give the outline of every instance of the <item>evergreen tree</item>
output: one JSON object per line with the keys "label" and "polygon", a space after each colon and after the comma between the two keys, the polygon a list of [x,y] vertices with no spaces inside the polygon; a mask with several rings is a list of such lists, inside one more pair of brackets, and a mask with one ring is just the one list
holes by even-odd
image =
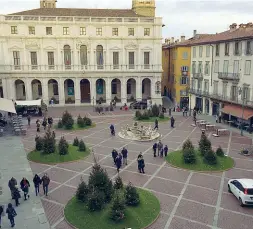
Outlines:
{"label": "evergreen tree", "polygon": [[187,149],[194,149],[194,147],[191,141],[189,140],[191,139],[187,139],[184,143],[182,149],[184,151]]}
{"label": "evergreen tree", "polygon": [[158,106],[156,105],[158,104],[155,104],[153,105],[151,111],[152,109],[152,116],[155,117],[159,117],[160,111]]}
{"label": "evergreen tree", "polygon": [[73,142],[73,146],[79,146],[79,141],[77,137],[76,137]]}
{"label": "evergreen tree", "polygon": [[61,137],[60,142],[59,140],[58,150],[60,155],[66,155],[68,154],[68,150],[69,146],[67,142],[64,137]]}
{"label": "evergreen tree", "polygon": [[217,148],[216,153],[216,155],[220,157],[224,157],[225,155],[225,154],[222,148],[219,146],[219,148]]}
{"label": "evergreen tree", "polygon": [[183,150],[183,159],[186,164],[194,164],[196,161],[196,157],[195,150],[192,148],[185,148],[187,149]]}
{"label": "evergreen tree", "polygon": [[79,115],[77,119],[77,123],[78,127],[83,128],[85,125],[85,123],[82,117]]}
{"label": "evergreen tree", "polygon": [[139,195],[136,188],[130,183],[129,183],[126,188],[125,193],[125,197],[126,205],[131,206],[135,206],[139,205],[140,201]]}
{"label": "evergreen tree", "polygon": [[83,180],[81,177],[81,182],[78,186],[76,193],[76,196],[77,200],[78,200],[82,202],[86,202],[88,199],[88,195],[89,191],[88,186]]}
{"label": "evergreen tree", "polygon": [[36,136],[35,139],[35,144],[36,142],[35,147],[37,151],[41,151],[43,148],[43,140],[40,136]]}
{"label": "evergreen tree", "polygon": [[90,193],[88,195],[88,201],[87,206],[90,212],[91,211],[97,211],[101,210],[104,206],[106,201],[105,200],[105,196],[104,192],[100,191],[96,189],[95,189]]}
{"label": "evergreen tree", "polygon": [[62,122],[63,126],[67,129],[72,129],[74,124],[74,120],[71,114],[67,111],[66,110],[63,114],[62,118]]}
{"label": "evergreen tree", "polygon": [[79,151],[83,152],[86,151],[86,146],[83,140],[80,140],[79,145]]}
{"label": "evergreen tree", "polygon": [[90,118],[86,117],[83,118],[85,125],[86,126],[91,126],[92,124],[92,120]]}
{"label": "evergreen tree", "polygon": [[114,184],[114,189],[116,190],[123,189],[124,185],[123,186],[123,182],[120,176],[117,176],[117,177]]}
{"label": "evergreen tree", "polygon": [[211,142],[210,141],[204,133],[203,135],[202,133],[201,138],[199,142],[199,150],[202,156],[204,156],[206,152],[212,150],[211,146]]}
{"label": "evergreen tree", "polygon": [[124,209],[125,211],[125,206],[124,199],[123,199],[117,194],[113,200],[112,207],[111,205],[110,217],[113,221],[118,222],[124,219],[125,215]]}
{"label": "evergreen tree", "polygon": [[207,164],[212,165],[216,165],[217,163],[217,157],[214,151],[209,149],[210,150],[207,150],[204,156],[204,162]]}
{"label": "evergreen tree", "polygon": [[60,118],[57,125],[59,129],[60,127],[60,129],[63,128],[63,123],[61,119]]}
{"label": "evergreen tree", "polygon": [[54,153],[56,149],[56,145],[55,134],[54,134],[49,130],[48,130],[45,135],[43,139],[43,153],[46,154],[50,154]]}

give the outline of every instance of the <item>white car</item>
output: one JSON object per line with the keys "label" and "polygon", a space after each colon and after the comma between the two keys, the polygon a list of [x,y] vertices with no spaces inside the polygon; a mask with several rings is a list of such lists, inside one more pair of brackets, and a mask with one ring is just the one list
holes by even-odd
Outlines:
{"label": "white car", "polygon": [[234,194],[237,199],[238,199],[240,204],[243,208],[244,205],[253,205],[253,179],[232,179],[228,181],[228,191],[233,194]]}

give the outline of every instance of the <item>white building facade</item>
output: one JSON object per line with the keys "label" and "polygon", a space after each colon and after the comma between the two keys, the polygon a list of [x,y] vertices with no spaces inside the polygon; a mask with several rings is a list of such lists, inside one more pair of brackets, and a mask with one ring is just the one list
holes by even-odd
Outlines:
{"label": "white building facade", "polygon": [[[192,46],[191,65],[191,105],[200,109],[204,114],[217,115],[224,113],[241,118],[246,120],[250,119],[253,112],[253,36],[249,36],[247,35],[253,32],[252,23],[238,25],[234,24],[230,25],[230,30],[223,33],[208,36]],[[245,116],[242,118],[242,108],[245,112]]]}
{"label": "white building facade", "polygon": [[[147,16],[150,10],[155,10],[155,1],[133,1],[134,8],[125,10],[95,9],[70,9],[56,8],[55,1],[47,0],[41,2],[41,8],[8,15],[0,15],[0,61],[1,97],[17,100],[32,100],[40,98],[47,104],[52,99],[58,104],[62,106],[67,104],[84,105],[94,104],[98,101],[109,104],[114,99],[122,104],[135,100],[152,99],[153,103],[161,104],[162,46],[162,19],[154,16]],[[143,15],[137,14],[135,8],[140,13],[146,5],[153,5]],[[144,7],[139,10],[138,6]]]}

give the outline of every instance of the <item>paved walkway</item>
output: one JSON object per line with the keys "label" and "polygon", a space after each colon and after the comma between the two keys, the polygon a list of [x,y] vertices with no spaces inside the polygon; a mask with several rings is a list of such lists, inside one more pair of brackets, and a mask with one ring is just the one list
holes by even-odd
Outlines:
{"label": "paved walkway", "polygon": [[[227,192],[227,183],[230,178],[253,178],[253,158],[248,158],[243,156],[238,153],[242,147],[251,145],[252,140],[245,136],[241,136],[235,132],[231,132],[228,136],[224,136],[219,138],[213,138],[210,133],[208,136],[212,143],[214,149],[220,146],[234,159],[236,163],[235,168],[229,171],[221,173],[202,173],[194,172],[173,168],[166,163],[163,158],[154,158],[152,154],[152,146],[153,142],[141,143],[124,140],[117,136],[111,137],[109,131],[109,125],[112,123],[116,124],[116,132],[127,124],[132,125],[133,121],[131,117],[120,114],[96,118],[97,126],[93,129],[69,132],[65,131],[55,130],[58,140],[62,135],[71,143],[76,136],[80,139],[82,138],[87,145],[93,148],[95,157],[97,157],[99,162],[107,171],[110,177],[113,179],[118,176],[111,157],[111,152],[114,147],[119,150],[125,146],[129,152],[129,164],[121,169],[120,175],[125,183],[131,182],[135,185],[146,189],[154,193],[160,201],[161,207],[161,212],[158,220],[148,229],[247,229],[252,228],[253,212],[253,208],[241,208],[235,197]],[[66,203],[74,196],[81,177],[87,182],[93,162],[93,154],[87,158],[78,162],[54,165],[54,166],[30,163],[34,173],[42,174],[46,171],[51,178],[49,197],[41,196],[42,201],[47,217],[52,228],[59,229],[68,229],[72,228],[65,222],[63,215],[63,210]],[[191,127],[192,122],[191,117],[186,118],[178,114],[176,117],[176,129],[171,129],[168,123],[160,123],[159,130],[162,135],[162,139],[163,143],[168,145],[170,152],[181,148],[184,141],[188,138],[197,146],[201,133],[200,129]],[[25,148],[29,153],[34,147],[35,125],[32,125],[23,141]],[[139,174],[137,170],[137,165],[136,158],[140,151],[143,152],[146,166],[146,174]]]}
{"label": "paved walkway", "polygon": [[[11,177],[15,177],[19,183],[24,176],[31,182],[31,186],[30,191],[31,193],[30,200],[26,201],[23,201],[23,197],[20,201],[21,205],[16,208],[17,213],[16,222],[16,228],[21,229],[49,229],[50,227],[43,208],[40,198],[36,197],[33,193],[34,188],[32,183],[33,175],[30,165],[26,158],[26,154],[20,137],[7,137],[3,138],[0,138],[0,172],[1,178],[0,183],[4,192],[0,196],[0,204],[5,206],[10,202],[14,204],[14,200],[11,200],[10,192],[8,186],[8,182]],[[10,228],[9,220],[6,217],[2,217],[2,229]]]}

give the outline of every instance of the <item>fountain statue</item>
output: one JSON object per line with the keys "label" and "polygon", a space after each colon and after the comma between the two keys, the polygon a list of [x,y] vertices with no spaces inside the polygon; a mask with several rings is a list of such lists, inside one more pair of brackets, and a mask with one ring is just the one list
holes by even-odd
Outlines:
{"label": "fountain statue", "polygon": [[161,137],[160,133],[159,133],[156,128],[155,131],[149,124],[149,127],[141,126],[139,128],[138,123],[139,122],[135,122],[133,125],[133,126],[126,125],[126,126],[121,128],[121,130],[118,135],[122,138],[124,139],[140,141],[151,141]]}

